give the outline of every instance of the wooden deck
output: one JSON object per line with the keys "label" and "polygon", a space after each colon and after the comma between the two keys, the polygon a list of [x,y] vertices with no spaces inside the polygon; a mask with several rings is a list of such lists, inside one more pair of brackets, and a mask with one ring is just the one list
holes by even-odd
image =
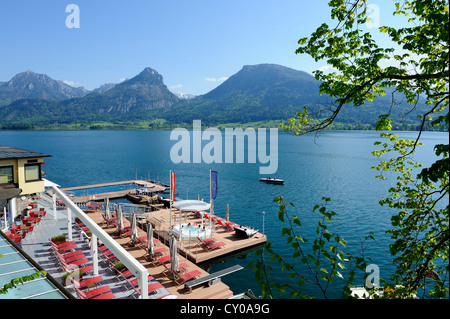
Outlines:
{"label": "wooden deck", "polygon": [[[197,239],[187,240],[183,241],[183,246],[180,250],[180,254],[197,264],[203,262],[219,257],[227,255],[240,250],[265,243],[267,238],[262,233],[258,232],[253,236],[251,238],[243,239],[236,237],[234,232],[224,228],[216,223],[215,230],[211,236],[215,238],[217,242],[222,242],[226,244],[212,251],[207,250],[201,247]],[[170,224],[170,209],[163,209],[158,211],[150,213],[148,219],[152,224],[156,232],[167,242],[168,240]],[[182,217],[182,223],[201,224],[202,222],[201,218],[196,214],[191,212],[187,213],[183,212]],[[172,208],[172,224],[177,225],[179,222],[179,211]],[[203,223],[209,225],[209,220],[204,219]]]}
{"label": "wooden deck", "polygon": [[[101,216],[102,212],[100,211],[87,211],[88,215],[125,249],[146,267],[150,275],[160,282],[171,294],[175,295],[180,299],[224,299],[233,296],[233,293],[228,286],[221,282],[215,284],[211,286],[204,285],[194,288],[190,294],[183,284],[178,284],[173,281],[170,274],[167,273],[166,269],[162,266],[157,265],[157,263],[148,261],[146,258],[147,254],[146,250],[137,245],[132,247],[130,237],[122,237],[118,235],[115,227],[108,227]],[[196,269],[200,271],[201,277],[209,275],[208,273],[184,257],[179,255],[179,263],[188,263],[188,272]],[[162,242],[155,244],[155,249],[163,247],[167,248],[167,255],[169,252],[169,248]],[[147,235],[143,230],[139,229],[138,237]],[[126,226],[130,223],[126,220],[124,220]]]}
{"label": "wooden deck", "polygon": [[[93,185],[72,187],[66,188],[61,189],[62,191],[67,192],[84,189],[88,190],[94,188],[117,185],[134,183],[143,187],[148,184],[148,192],[161,192],[165,190],[165,187],[157,184],[146,181],[140,180],[129,180],[126,181],[107,183]],[[110,192],[73,197],[72,200],[75,202],[85,202],[93,200],[103,200],[107,198],[113,199],[125,197],[129,193],[134,191],[129,189],[127,190],[122,190]]]}

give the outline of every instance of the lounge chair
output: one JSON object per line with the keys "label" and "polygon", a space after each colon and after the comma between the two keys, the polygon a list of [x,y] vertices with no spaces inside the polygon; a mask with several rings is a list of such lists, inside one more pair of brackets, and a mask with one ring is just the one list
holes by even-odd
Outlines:
{"label": "lounge chair", "polygon": [[83,251],[79,250],[75,250],[67,253],[61,253],[55,252],[55,255],[58,254],[57,256],[59,255],[65,258],[69,258],[77,255],[84,255]]}
{"label": "lounge chair", "polygon": [[[137,237],[137,240],[140,244],[141,248],[146,249],[148,248],[147,236],[145,235],[146,236]],[[160,242],[160,240],[156,238],[153,238],[153,243],[155,244],[159,242]]]}
{"label": "lounge chair", "polygon": [[[148,292],[149,294],[155,291],[160,288],[165,288],[158,282],[154,283],[153,283],[148,286]],[[141,289],[137,288],[138,287],[133,287],[134,290],[140,295],[141,295]]]}
{"label": "lounge chair", "polygon": [[169,255],[167,255],[158,259],[157,260],[160,265],[164,265],[166,262],[170,262],[170,260],[171,256]]}
{"label": "lounge chair", "polygon": [[86,205],[87,208],[92,208],[97,210],[101,208],[102,204],[99,204],[88,202]]}
{"label": "lounge chair", "polygon": [[208,238],[204,239],[203,240],[198,237],[196,238],[200,241],[202,241],[208,244],[211,244],[217,241],[217,239],[213,237]]}
{"label": "lounge chair", "polygon": [[225,243],[223,242],[218,242],[216,243],[212,243],[208,244],[208,248],[212,250],[214,250],[221,247],[225,245]]}
{"label": "lounge chair", "polygon": [[113,218],[106,219],[104,214],[102,214],[102,216],[104,220],[108,226],[116,226],[116,222],[117,218],[113,217]]}
{"label": "lounge chair", "polygon": [[[104,295],[112,292],[109,286],[106,285],[89,291],[84,292],[79,289],[75,287],[77,293],[81,300],[82,299],[97,299],[97,298],[101,299],[105,299],[107,297],[100,298],[101,295]],[[106,296],[109,297],[111,296]]]}
{"label": "lounge chair", "polygon": [[[125,280],[130,286],[130,288],[128,289],[135,288],[138,286],[138,280],[137,278],[133,276],[134,277],[125,278]],[[150,280],[154,279],[154,277],[150,275],[148,275],[148,280]],[[122,287],[124,287],[123,285]]]}
{"label": "lounge chair", "polygon": [[122,279],[128,279],[134,276],[134,275],[131,271],[127,269],[123,271],[121,271],[116,268],[115,268],[118,274],[119,275],[114,278],[118,280],[118,281],[122,280],[119,278],[122,277]]}
{"label": "lounge chair", "polygon": [[197,238],[200,242],[200,244],[204,249],[209,250],[214,250],[220,248],[220,247],[225,245],[225,243],[223,242],[214,242],[202,240],[201,238],[197,237]]}
{"label": "lounge chair", "polygon": [[91,273],[93,270],[93,266],[90,265],[80,268],[76,266],[77,267],[72,267],[68,264],[66,263],[62,263],[63,270],[70,274],[75,271],[80,271],[83,273]]}
{"label": "lounge chair", "polygon": [[[168,251],[169,250],[165,247],[160,247],[162,248],[155,249],[154,248],[153,253],[151,257],[154,258],[158,258],[158,256],[163,256],[164,253]],[[145,256],[150,257],[149,255],[145,255]]]}
{"label": "lounge chair", "polygon": [[225,220],[220,218],[221,219],[217,219],[217,223],[223,227],[223,228],[227,228],[226,223],[226,221]]}
{"label": "lounge chair", "polygon": [[68,264],[69,264],[74,261],[76,261],[82,259],[86,259],[86,257],[83,253],[81,254],[76,254],[72,256],[66,257],[57,252],[56,252],[58,259],[67,263]]}
{"label": "lounge chair", "polygon": [[177,282],[179,284],[183,284],[188,281],[194,279],[200,275],[201,275],[201,272],[197,269],[196,269],[182,275],[179,273],[174,274],[176,275],[175,282]]}
{"label": "lounge chair", "polygon": [[228,230],[234,231],[235,226],[230,223],[232,222],[225,222],[225,225]]}
{"label": "lounge chair", "polygon": [[[187,271],[185,270],[190,266],[186,263],[181,263],[178,265],[179,273]],[[166,270],[164,271],[170,272],[168,273],[172,272],[171,266],[171,262],[167,262],[162,264]]]}
{"label": "lounge chair", "polygon": [[76,244],[75,241],[68,241],[58,244],[56,244],[49,239],[49,240],[51,244],[54,248],[59,248],[57,249],[64,247],[68,245],[71,245]]}
{"label": "lounge chair", "polygon": [[96,286],[99,282],[103,280],[104,279],[100,276],[97,276],[82,280],[79,281],[75,279],[70,275],[69,276],[75,287],[80,289],[91,288],[94,286]]}
{"label": "lounge chair", "polygon": [[66,268],[73,269],[75,265],[77,267],[81,266],[84,267],[85,267],[88,262],[89,262],[88,259],[84,258],[85,259],[81,259],[68,263],[63,260],[60,260],[60,261]]}
{"label": "lounge chair", "polygon": [[82,222],[80,221],[82,220],[76,219],[75,218],[75,223],[76,223],[80,230],[85,231],[85,232],[89,230],[89,228]]}

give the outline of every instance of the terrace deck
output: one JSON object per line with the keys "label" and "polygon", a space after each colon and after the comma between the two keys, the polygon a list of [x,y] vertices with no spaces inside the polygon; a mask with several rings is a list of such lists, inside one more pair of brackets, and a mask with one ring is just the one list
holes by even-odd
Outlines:
{"label": "terrace deck", "polygon": [[[180,250],[180,254],[184,256],[195,263],[199,263],[230,254],[234,252],[265,243],[267,238],[266,236],[259,232],[249,238],[244,239],[236,237],[234,231],[228,230],[216,223],[215,230],[212,235],[216,240],[216,242],[222,242],[226,244],[219,248],[211,251],[203,248],[198,244],[198,240],[194,239],[190,241],[186,240],[183,242],[183,246]],[[167,242],[168,241],[170,224],[170,209],[163,209],[156,212],[151,212],[148,219],[153,225],[155,232]],[[182,219],[182,223],[191,223],[201,224],[201,218],[196,214],[191,212],[187,213],[183,212]],[[172,222],[175,226],[179,221],[178,217],[179,211],[172,208]],[[204,220],[203,223],[209,223],[209,220]]]}
{"label": "terrace deck", "polygon": [[[232,297],[233,293],[228,286],[221,282],[215,284],[211,286],[201,286],[194,288],[190,294],[183,284],[178,284],[173,281],[170,274],[168,274],[164,266],[159,265],[155,262],[148,261],[146,257],[147,253],[146,250],[137,245],[133,246],[129,244],[131,243],[130,237],[122,237],[118,235],[115,227],[108,227],[104,221],[100,211],[88,211],[88,216],[99,225],[126,250],[146,267],[150,275],[152,276],[168,290],[171,294],[175,295],[180,299],[222,299]],[[201,274],[200,276],[205,276],[209,275],[208,273],[193,263],[182,256],[179,256],[179,263],[188,263],[188,271],[199,270]],[[169,248],[162,242],[155,244],[155,249],[163,247],[167,248],[167,255],[169,252]],[[145,231],[139,230],[138,236],[142,236],[146,235]],[[128,220],[124,220],[125,225],[129,224]]]}

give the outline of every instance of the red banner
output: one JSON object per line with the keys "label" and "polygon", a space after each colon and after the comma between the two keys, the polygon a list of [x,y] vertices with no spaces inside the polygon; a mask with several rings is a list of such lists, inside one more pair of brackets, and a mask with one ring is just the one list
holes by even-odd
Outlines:
{"label": "red banner", "polygon": [[175,174],[174,172],[170,172],[170,199],[171,201],[175,201]]}

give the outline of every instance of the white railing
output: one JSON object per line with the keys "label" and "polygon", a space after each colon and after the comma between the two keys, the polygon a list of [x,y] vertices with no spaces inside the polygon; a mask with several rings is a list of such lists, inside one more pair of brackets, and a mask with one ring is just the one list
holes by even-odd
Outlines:
{"label": "white railing", "polygon": [[[55,194],[66,206],[68,210],[67,213],[67,219],[69,234],[69,240],[72,240],[72,220],[71,213],[73,212],[75,216],[79,218],[89,229],[92,233],[92,243],[93,261],[94,273],[98,274],[98,257],[97,238],[101,240],[110,251],[135,275],[138,280],[139,287],[141,292],[141,299],[148,299],[148,270],[139,262],[119,244],[112,238],[95,222],[90,218],[73,202],[68,198],[66,194],[54,186],[52,188]],[[54,196],[54,202],[56,199]]]}

